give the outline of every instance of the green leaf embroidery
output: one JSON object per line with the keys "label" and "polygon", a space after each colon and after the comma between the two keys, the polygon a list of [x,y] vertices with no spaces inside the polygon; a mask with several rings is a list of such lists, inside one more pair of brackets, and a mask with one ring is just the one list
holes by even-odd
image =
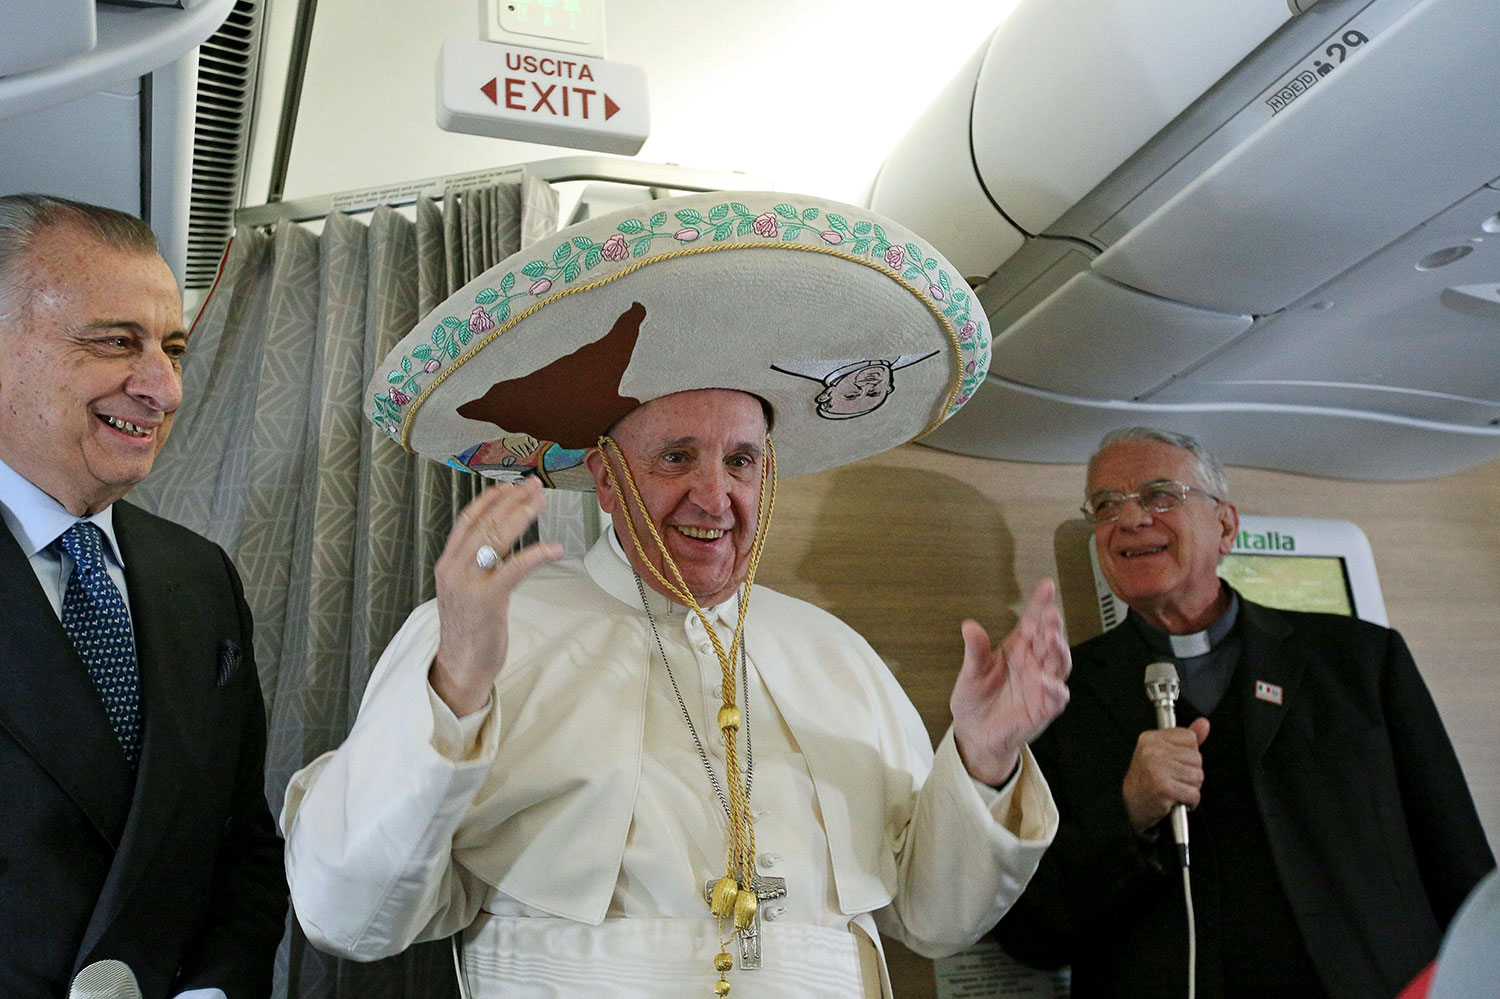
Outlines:
{"label": "green leaf embroidery", "polygon": [[774,206],[775,212],[784,218],[793,221],[799,221],[799,215],[794,207],[785,203],[781,203]]}
{"label": "green leaf embroidery", "polygon": [[937,267],[937,261],[934,257],[929,257],[924,260],[924,268],[930,271]]}
{"label": "green leaf embroidery", "polygon": [[507,294],[513,289],[515,282],[515,276],[514,272],[507,272],[501,281],[501,291]]}
{"label": "green leaf embroidery", "polygon": [[440,324],[432,331],[431,340],[434,345],[441,346],[446,335],[444,327]]}
{"label": "green leaf embroidery", "polygon": [[902,277],[909,281],[914,281],[923,277],[923,271],[918,266],[912,265],[905,268]]}
{"label": "green leaf embroidery", "polygon": [[466,326],[457,331],[457,336],[460,343],[466,346],[470,341],[473,332]]}
{"label": "green leaf embroidery", "polygon": [[716,226],[714,230],[714,241],[720,241],[728,237],[733,230],[734,226],[732,222],[723,222]]}
{"label": "green leaf embroidery", "polygon": [[534,260],[529,262],[521,268],[521,272],[526,276],[532,278],[538,278],[544,275],[548,269],[548,265],[543,260]]}
{"label": "green leaf embroidery", "polygon": [[497,323],[503,323],[510,315],[509,302],[507,301],[501,303],[497,308],[493,317]]}
{"label": "green leaf embroidery", "polygon": [[600,248],[596,246],[589,249],[584,257],[584,268],[591,269],[599,264],[602,258]]}
{"label": "green leaf embroidery", "polygon": [[699,226],[704,224],[704,218],[696,209],[684,209],[674,212],[675,216],[684,226]]}
{"label": "green leaf embroidery", "polygon": [[802,221],[810,223],[818,217],[819,211],[817,208],[807,208],[802,214]]}
{"label": "green leaf embroidery", "polygon": [[634,244],[632,248],[632,257],[638,258],[643,256],[648,252],[650,244],[650,239],[642,239]]}
{"label": "green leaf embroidery", "polygon": [[870,239],[856,239],[854,245],[854,254],[858,256],[862,256],[866,254],[870,245]]}
{"label": "green leaf embroidery", "polygon": [[727,217],[730,209],[727,203],[722,203],[713,207],[710,211],[708,217],[710,221],[717,222],[721,221]]}
{"label": "green leaf embroidery", "polygon": [[412,353],[415,357],[424,361],[432,357],[432,348],[427,344],[419,344],[413,348]]}
{"label": "green leaf embroidery", "polygon": [[580,269],[577,259],[570,261],[564,265],[563,272],[564,282],[570,282],[576,280],[580,273]]}
{"label": "green leaf embroidery", "polygon": [[572,251],[571,243],[565,242],[556,248],[553,255],[553,264],[559,265],[568,258]]}
{"label": "green leaf embroidery", "polygon": [[915,264],[922,260],[922,250],[913,243],[907,243],[905,246],[909,260]]}
{"label": "green leaf embroidery", "polygon": [[499,294],[494,288],[486,288],[479,291],[475,297],[476,304],[483,305],[488,305],[498,300]]}
{"label": "green leaf embroidery", "polygon": [[467,328],[467,324],[462,320],[456,317],[448,316],[442,318],[442,324],[450,330],[458,330],[462,328]]}
{"label": "green leaf embroidery", "polygon": [[754,219],[748,218],[743,218],[738,222],[737,229],[737,235],[743,237],[752,233],[754,226]]}
{"label": "green leaf embroidery", "polygon": [[871,231],[872,225],[869,221],[859,221],[853,226],[853,231],[856,236],[862,236],[866,235]]}
{"label": "green leaf embroidery", "polygon": [[391,384],[398,384],[405,380],[405,374],[399,371],[390,371],[387,376],[388,380]]}
{"label": "green leaf embroidery", "polygon": [[409,375],[412,370],[412,363],[410,357],[403,356],[400,363],[400,366],[403,373]]}
{"label": "green leaf embroidery", "polygon": [[660,226],[665,222],[666,216],[666,212],[658,212],[651,217],[649,221],[649,227],[653,230]]}
{"label": "green leaf embroidery", "polygon": [[799,225],[790,225],[785,227],[780,237],[785,241],[790,241],[796,239],[804,227]]}
{"label": "green leaf embroidery", "polygon": [[629,235],[637,234],[645,230],[645,226],[637,219],[628,219],[617,225],[617,230],[622,233]]}
{"label": "green leaf embroidery", "polygon": [[[849,228],[847,220],[840,215],[833,213],[829,213],[826,217],[830,226],[834,231],[841,232],[848,232]],[[857,226],[854,231],[858,234]]]}
{"label": "green leaf embroidery", "polygon": [[748,208],[743,203],[735,202],[731,202],[731,208],[737,215],[744,216],[750,214]]}

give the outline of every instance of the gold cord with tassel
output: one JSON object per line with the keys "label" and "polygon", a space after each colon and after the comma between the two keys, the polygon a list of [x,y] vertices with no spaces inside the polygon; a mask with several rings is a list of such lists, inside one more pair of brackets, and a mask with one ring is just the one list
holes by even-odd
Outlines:
{"label": "gold cord with tassel", "polygon": [[759,902],[754,885],[755,836],[747,789],[739,767],[737,734],[742,718],[738,702],[734,661],[742,641],[749,598],[774,504],[776,477],[774,446],[769,435],[765,438],[766,454],[762,465],[755,531],[739,602],[737,623],[729,650],[725,650],[714,626],[694,598],[648,513],[620,446],[608,435],[599,438],[598,447],[606,454],[605,467],[612,491],[624,501],[610,456],[617,459],[641,519],[675,582],[667,579],[647,557],[627,506],[625,520],[634,548],[642,562],[666,592],[697,615],[708,634],[722,671],[722,703],[716,720],[725,742],[726,783],[729,789],[729,842],[725,874],[711,890],[709,906],[722,928],[724,919],[732,919],[735,932],[721,942],[721,951],[713,961],[719,978],[715,985],[715,996],[725,997],[731,989],[726,976],[734,961],[726,949],[730,938],[753,923]]}

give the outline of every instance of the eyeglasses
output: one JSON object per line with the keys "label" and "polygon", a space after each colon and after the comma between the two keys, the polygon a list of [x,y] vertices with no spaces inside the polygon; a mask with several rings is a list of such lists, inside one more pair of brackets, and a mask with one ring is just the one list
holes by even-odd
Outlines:
{"label": "eyeglasses", "polygon": [[1175,510],[1185,502],[1189,494],[1198,493],[1218,504],[1221,499],[1199,488],[1171,480],[1159,480],[1144,484],[1138,491],[1127,494],[1111,491],[1102,491],[1091,496],[1080,509],[1092,524],[1108,523],[1117,520],[1123,514],[1127,501],[1134,501],[1148,514],[1161,514]]}

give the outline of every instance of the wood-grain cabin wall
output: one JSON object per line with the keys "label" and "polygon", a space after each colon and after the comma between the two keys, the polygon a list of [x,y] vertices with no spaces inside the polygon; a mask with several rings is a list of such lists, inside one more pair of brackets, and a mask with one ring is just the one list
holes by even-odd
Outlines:
{"label": "wood-grain cabin wall", "polygon": [[[1082,641],[1100,631],[1086,546],[1090,530],[1077,511],[1083,492],[1084,467],[1000,462],[952,455],[916,444],[853,465],[781,482],[758,582],[810,601],[836,614],[865,636],[887,661],[918,708],[935,742],[949,724],[948,697],[962,655],[959,621],[974,616],[996,636],[1008,631],[1036,581],[1049,575],[1059,580],[1071,643]],[[1454,742],[1493,847],[1500,838],[1500,462],[1441,479],[1407,483],[1370,483],[1323,480],[1261,470],[1229,468],[1230,497],[1242,514],[1346,518],[1364,529],[1372,546],[1391,625],[1404,633]],[[904,999],[935,996],[931,963],[891,946],[895,993]]]}

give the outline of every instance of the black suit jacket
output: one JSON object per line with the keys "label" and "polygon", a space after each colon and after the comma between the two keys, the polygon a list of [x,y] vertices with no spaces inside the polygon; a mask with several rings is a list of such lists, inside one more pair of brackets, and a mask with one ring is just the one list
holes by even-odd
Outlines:
{"label": "black suit jacket", "polygon": [[99,959],[118,959],[133,968],[146,999],[160,999],[193,987],[219,987],[232,999],[266,997],[287,903],[281,846],[264,797],[265,714],[253,659],[251,622],[238,577],[223,550],[183,528],[120,502],[114,505],[114,523],[124,562],[140,668],[144,729],[138,773],[132,776],[89,677],[10,531],[0,529],[0,908],[0,996],[16,999],[65,996],[77,970]]}
{"label": "black suit jacket", "polygon": [[[1389,999],[1435,956],[1442,932],[1471,888],[1495,863],[1445,730],[1403,640],[1396,632],[1350,618],[1274,610],[1241,600],[1242,658],[1233,680],[1243,699],[1244,752],[1271,856],[1308,953],[1330,996]],[[1135,628],[1122,625],[1075,648],[1070,705],[1032,747],[1062,812],[1059,834],[1026,891],[995,933],[1019,959],[1045,968],[1071,963],[1076,997],[1185,994],[1186,929],[1180,882],[1165,825],[1158,828],[1158,849],[1145,848],[1129,828],[1121,788],[1139,733],[1156,725],[1144,693],[1143,668],[1154,658]],[[1219,987],[1203,971],[1233,939],[1199,944],[1199,996],[1212,997]],[[1256,680],[1281,687],[1281,706],[1252,696]],[[1194,867],[1194,896],[1212,891]]]}

